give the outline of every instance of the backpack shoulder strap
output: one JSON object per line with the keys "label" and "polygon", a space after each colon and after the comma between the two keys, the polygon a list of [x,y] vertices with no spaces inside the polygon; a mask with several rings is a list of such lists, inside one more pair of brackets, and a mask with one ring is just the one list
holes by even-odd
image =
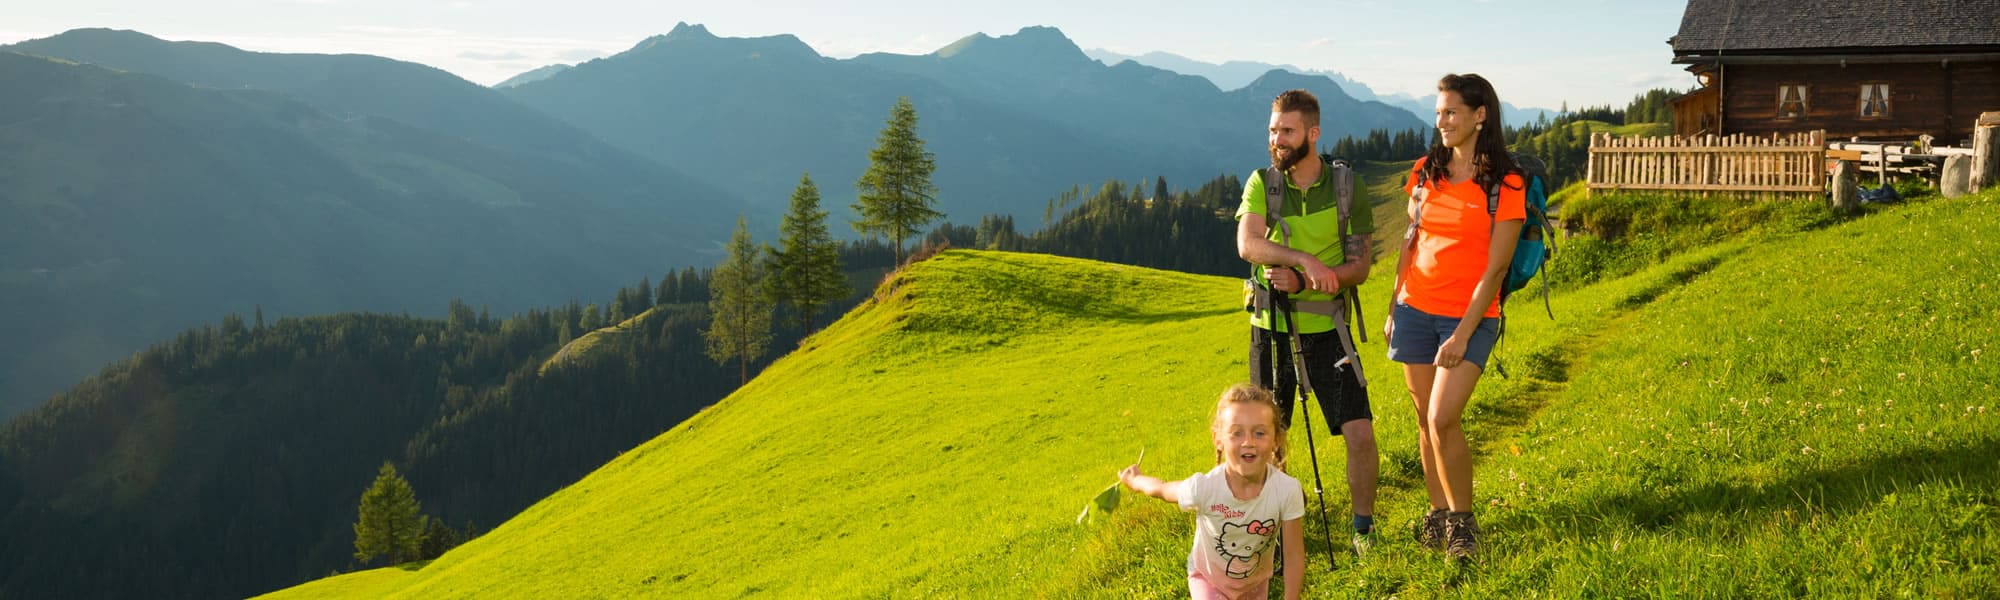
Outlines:
{"label": "backpack shoulder strap", "polygon": [[1275,166],[1264,169],[1262,177],[1265,195],[1267,227],[1278,231],[1280,235],[1280,243],[1289,247],[1289,226],[1282,220],[1282,208],[1288,185],[1287,178]]}
{"label": "backpack shoulder strap", "polygon": [[1339,222],[1339,229],[1343,238],[1352,234],[1350,217],[1353,206],[1353,172],[1351,168],[1345,161],[1336,160],[1328,162],[1328,167],[1333,169],[1332,176],[1334,180],[1337,197],[1336,205]]}

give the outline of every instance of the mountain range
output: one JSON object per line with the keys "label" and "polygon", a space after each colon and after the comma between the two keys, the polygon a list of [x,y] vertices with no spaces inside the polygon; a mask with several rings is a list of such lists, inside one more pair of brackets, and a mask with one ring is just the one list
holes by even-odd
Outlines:
{"label": "mountain range", "polygon": [[0,286],[13,305],[0,325],[37,345],[0,349],[0,416],[18,413],[99,366],[179,329],[257,308],[276,316],[373,309],[434,314],[456,297],[506,312],[562,302],[673,267],[713,264],[731,216],[743,215],[768,240],[801,173],[810,174],[825,192],[835,233],[849,235],[851,192],[896,98],[910,96],[920,115],[918,132],[937,159],[938,202],[947,219],[964,224],[995,213],[1038,225],[1052,199],[1082,184],[1162,178],[1184,185],[1247,172],[1264,163],[1263,135],[1269,99],[1283,89],[1306,88],[1321,96],[1327,136],[1424,127],[1402,110],[1349,97],[1330,79],[1271,70],[1242,88],[1224,91],[1204,79],[1137,64],[1102,65],[1053,28],[1031,27],[1006,36],[972,35],[929,54],[825,58],[793,36],[722,39],[699,25],[682,24],[612,57],[532,72],[495,89],[478,86],[431,67],[372,56],[259,53],[206,42],[169,42],[136,32],[86,28],[0,48],[11,54],[0,74],[0,101],[18,107],[0,127],[0,213],[10,234],[0,247]]}
{"label": "mountain range", "polygon": [[[1419,97],[1402,94],[1379,95],[1369,86],[1335,71],[1307,69],[1288,64],[1274,64],[1251,61],[1227,61],[1221,64],[1209,63],[1166,52],[1154,51],[1135,56],[1099,49],[1085,50],[1088,56],[1106,65],[1114,65],[1127,60],[1141,64],[1206,78],[1222,89],[1237,89],[1274,69],[1310,76],[1320,76],[1330,79],[1349,95],[1362,101],[1376,101],[1409,111],[1416,119],[1428,122],[1434,111],[1435,93]],[[1503,120],[1510,125],[1522,125],[1546,117],[1553,118],[1559,111],[1543,108],[1522,108],[1503,101]]]}
{"label": "mountain range", "polygon": [[1012,215],[1026,223],[1039,223],[1048,200],[1074,184],[1114,178],[1133,181],[1163,176],[1174,182],[1198,182],[1222,173],[1248,172],[1264,161],[1263,132],[1270,98],[1283,89],[1300,86],[1321,94],[1328,135],[1419,128],[1424,124],[1384,104],[1355,101],[1327,79],[1278,73],[1241,90],[1225,92],[1202,79],[1135,64],[1107,67],[1091,59],[1056,29],[1033,26],[1005,36],[972,35],[925,55],[866,54],[845,60],[823,57],[795,37],[723,38],[685,22],[620,54],[572,66],[543,78],[502,89],[510,97],[569,121],[605,139],[743,194],[752,210],[772,211],[786,199],[801,170],[820,181],[835,221],[849,219],[847,187],[859,177],[896,96],[910,96],[919,114],[918,134],[937,157],[938,204],[949,220],[967,224],[988,213]]}

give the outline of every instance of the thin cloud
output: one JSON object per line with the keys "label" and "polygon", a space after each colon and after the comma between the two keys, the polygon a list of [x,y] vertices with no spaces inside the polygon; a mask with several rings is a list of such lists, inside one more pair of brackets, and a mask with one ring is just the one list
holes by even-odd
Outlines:
{"label": "thin cloud", "polygon": [[493,52],[471,51],[466,51],[459,54],[460,57],[473,60],[492,62],[521,61],[529,57],[516,51]]}

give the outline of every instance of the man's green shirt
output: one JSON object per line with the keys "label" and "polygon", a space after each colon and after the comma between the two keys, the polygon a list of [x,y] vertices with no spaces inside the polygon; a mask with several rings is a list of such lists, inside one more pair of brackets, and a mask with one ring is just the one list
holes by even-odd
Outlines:
{"label": "man's green shirt", "polygon": [[[1288,247],[1312,254],[1330,267],[1342,264],[1346,259],[1338,218],[1337,187],[1332,178],[1334,171],[1331,165],[1323,163],[1319,177],[1308,189],[1302,190],[1287,177],[1285,183],[1288,188],[1280,215],[1291,231]],[[1360,177],[1356,174],[1352,185],[1351,234],[1364,237],[1373,234],[1372,206]],[[1247,214],[1267,215],[1262,169],[1249,175],[1235,218],[1239,221]],[[1300,312],[1298,316],[1298,332],[1317,333],[1334,330],[1338,323],[1332,317]],[[1292,296],[1296,301],[1332,301],[1333,295],[1308,290]],[[1268,316],[1252,315],[1252,326],[1269,329],[1273,326]],[[1270,226],[1266,239],[1284,244],[1276,224]],[[1253,277],[1261,285],[1265,284],[1261,266],[1253,266]]]}

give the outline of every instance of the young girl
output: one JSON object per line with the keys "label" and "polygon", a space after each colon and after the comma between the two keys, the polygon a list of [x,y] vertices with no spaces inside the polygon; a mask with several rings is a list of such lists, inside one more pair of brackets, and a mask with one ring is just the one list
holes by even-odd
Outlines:
{"label": "young girl", "polygon": [[[1411,194],[1412,232],[1397,265],[1396,291],[1384,335],[1391,360],[1404,363],[1404,375],[1418,416],[1421,459],[1431,509],[1417,529],[1418,542],[1466,560],[1478,551],[1478,528],[1473,517],[1473,467],[1460,419],[1497,339],[1498,294],[1525,219],[1524,181],[1507,153],[1502,133],[1500,103],[1491,85],[1478,74],[1452,75],[1440,79],[1436,109],[1437,139],[1426,156],[1414,165],[1406,191]],[[1489,193],[1497,193],[1496,209],[1488,216]]]}
{"label": "young girl", "polygon": [[1305,511],[1302,484],[1273,465],[1281,445],[1277,405],[1268,391],[1245,382],[1227,389],[1218,401],[1211,427],[1218,465],[1206,473],[1195,474],[1182,481],[1167,482],[1141,473],[1137,463],[1118,473],[1121,481],[1134,491],[1178,504],[1184,510],[1197,512],[1195,540],[1187,563],[1190,594],[1196,599],[1267,598],[1276,547],[1284,549],[1285,599],[1298,599],[1301,592],[1305,567],[1302,519]]}

